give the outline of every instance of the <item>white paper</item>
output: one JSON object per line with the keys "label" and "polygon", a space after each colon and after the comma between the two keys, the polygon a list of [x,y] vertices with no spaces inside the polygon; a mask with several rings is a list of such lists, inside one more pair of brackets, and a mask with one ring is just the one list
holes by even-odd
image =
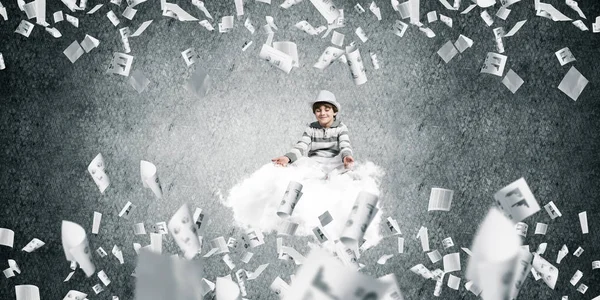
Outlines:
{"label": "white paper", "polygon": [[577,289],[577,291],[583,294],[585,294],[586,290],[587,292],[588,286],[582,283]]}
{"label": "white paper", "polygon": [[130,72],[133,60],[133,56],[124,53],[114,52],[113,57],[109,66],[106,72],[108,74],[114,74],[121,75],[126,77],[129,76],[129,72]]}
{"label": "white paper", "polygon": [[451,288],[451,289],[458,290],[460,283],[461,279],[460,278],[455,276],[451,274],[449,274],[447,285],[447,286]]}
{"label": "white paper", "polygon": [[457,40],[454,44],[454,45],[460,53],[464,52],[467,48],[469,48],[473,45],[473,41],[469,38],[461,34]]}
{"label": "white paper", "polygon": [[338,31],[333,31],[331,42],[333,44],[337,46],[342,47],[344,40],[345,35],[337,32]]}
{"label": "white paper", "polygon": [[[45,245],[46,244],[42,241],[36,238],[34,238],[21,250],[30,253],[36,250]],[[1,232],[0,234],[1,236]]]}
{"label": "white paper", "polygon": [[550,4],[548,3],[539,3],[539,10],[537,11],[541,11],[546,13],[550,15],[551,19],[554,21],[571,21],[572,19],[566,16],[559,11]]}
{"label": "white paper", "polygon": [[562,215],[560,211],[559,211],[557,207],[553,202],[554,201],[550,201],[549,203],[544,206],[545,209],[548,214],[551,218],[552,219],[554,219],[558,217],[562,217]]}
{"label": "white paper", "polygon": [[571,285],[575,286],[580,280],[583,276],[583,273],[579,270],[577,270],[570,280]]}
{"label": "white paper", "polygon": [[40,300],[39,290],[37,286],[33,285],[15,285],[16,300]]}
{"label": "white paper", "polygon": [[338,48],[332,47],[327,47],[325,51],[323,52],[318,60],[318,61],[312,66],[318,69],[322,70],[331,65],[335,60],[339,58],[345,53],[344,50]]}
{"label": "white paper", "polygon": [[519,89],[524,82],[522,78],[511,69],[509,69],[509,70],[503,79],[502,82],[513,94]]}
{"label": "white paper", "polygon": [[477,6],[476,4],[472,4],[469,6],[464,10],[459,14],[468,14],[471,10]]}
{"label": "white paper", "polygon": [[575,57],[574,56],[568,47],[565,47],[555,52],[555,54],[561,66],[563,66],[571,62],[576,61]]}
{"label": "white paper", "polygon": [[279,6],[282,8],[287,9],[294,5],[295,5],[303,1],[304,0],[286,0]]}
{"label": "white paper", "polygon": [[428,256],[432,263],[435,263],[443,259],[442,258],[442,257],[438,250],[434,250],[434,251],[427,253]]}
{"label": "white paper", "polygon": [[[521,178],[497,192],[494,196],[498,204],[509,218],[515,222],[519,222],[540,210],[540,207],[528,186],[524,178]],[[506,56],[490,52],[489,52],[481,72],[501,76],[506,62]]]}
{"label": "white paper", "polygon": [[511,283],[514,276],[513,270],[518,261],[521,241],[515,231],[513,223],[496,208],[492,208],[488,213],[483,221],[480,225],[473,241],[472,254],[467,267],[466,279],[472,280],[476,286],[480,287],[483,292],[483,298],[487,300],[492,299],[504,299],[504,295],[509,294],[511,290]]}
{"label": "white paper", "polygon": [[428,269],[422,264],[418,264],[410,269],[412,272],[423,277],[423,278],[428,279],[432,278],[433,276],[432,272]]}
{"label": "white paper", "polygon": [[124,260],[122,252],[120,248],[116,245],[114,245],[111,252],[112,252],[113,255],[119,260],[120,264],[124,264]]}
{"label": "white paper", "polygon": [[[91,36],[86,34],[86,35],[83,40],[80,44],[86,53],[88,53],[93,49],[99,46],[100,41]],[[110,185],[110,182],[108,177],[105,173],[103,168],[101,173],[104,173],[102,178],[98,177],[98,178],[102,180],[102,185],[98,186],[98,183],[96,183],[102,193],[102,189],[99,187],[103,187],[106,183],[107,180]],[[97,179],[92,175],[92,178],[93,176],[95,183]],[[92,163],[94,162],[93,160]],[[97,167],[96,170],[97,172]]]}
{"label": "white paper", "polygon": [[519,223],[515,224],[515,229],[518,234],[524,237],[527,235],[528,227],[528,226],[526,223],[522,222],[517,222]]}
{"label": "white paper", "polygon": [[[352,209],[341,235],[340,240],[343,243],[349,248],[357,252],[359,247],[358,243],[364,236],[365,232],[378,210],[376,207],[378,200],[378,196],[364,191],[361,191],[358,195],[355,201],[354,207],[358,209]],[[351,65],[350,61],[355,62],[355,57],[360,57],[360,53],[355,56],[348,57],[348,64]]]}
{"label": "white paper", "polygon": [[[559,84],[558,89],[560,90],[572,99],[576,101],[581,94],[583,90],[589,82],[576,68],[572,66]],[[587,218],[583,219],[581,217],[585,215],[579,214],[583,234],[587,233]],[[584,220],[585,222],[585,228],[584,225]]]}
{"label": "white paper", "polygon": [[271,284],[269,288],[272,291],[282,299],[285,296],[288,291],[290,287],[285,281],[278,276],[277,276]]}
{"label": "white paper", "polygon": [[382,255],[377,261],[377,264],[384,265],[387,261],[389,259],[393,257],[394,255],[392,254]]}
{"label": "white paper", "polygon": [[105,250],[101,247],[99,247],[96,251],[97,254],[101,257],[105,257],[107,254]]}
{"label": "white paper", "polygon": [[398,286],[398,283],[396,279],[396,275],[393,273],[380,277],[377,280],[387,285],[388,287],[386,291],[383,296],[378,299],[387,300],[402,300],[404,299],[400,290]]}
{"label": "white paper", "polygon": [[[445,189],[437,188],[433,188],[430,195],[429,203],[428,207],[428,211],[436,210],[443,211],[449,211],[451,206],[452,201],[453,191]],[[443,59],[446,64],[453,58],[458,54],[458,50],[457,50],[451,41],[447,41],[436,53]]]}
{"label": "white paper", "polygon": [[398,237],[398,253],[404,253],[404,238],[400,237]]}
{"label": "white paper", "polygon": [[149,188],[153,191],[155,195],[158,199],[162,198],[163,193],[160,181],[157,174],[157,170],[156,166],[152,163],[147,161],[141,160],[140,165],[140,171],[142,182],[144,187]]}
{"label": "white paper", "polygon": [[557,257],[556,263],[559,264],[569,252],[568,248],[567,246],[563,244],[562,248],[559,251]]}
{"label": "white paper", "polygon": [[199,58],[195,50],[195,48],[191,47],[193,48],[189,48],[181,52],[182,58],[183,56],[184,61],[188,67],[195,63],[198,58]]}
{"label": "white paper", "polygon": [[539,255],[539,254],[535,253],[532,265],[533,268],[542,275],[543,281],[552,289],[554,289],[559,273],[559,270]]}
{"label": "white paper", "polygon": [[302,267],[297,272],[293,283],[283,299],[288,300],[313,299],[338,299],[351,300],[366,299],[365,296],[371,294],[373,299],[381,299],[386,293],[388,288],[388,284],[359,273],[345,266],[322,249],[313,249]]}
{"label": "white paper", "polygon": [[574,256],[579,257],[583,252],[584,250],[582,249],[584,248],[578,247],[573,254]]}
{"label": "white paper", "polygon": [[245,253],[244,254],[244,255],[240,260],[243,262],[247,264],[253,256],[253,253],[251,252],[247,252]]}
{"label": "white paper", "polygon": [[289,55],[285,54],[285,53],[274,48],[266,44],[263,44],[259,56],[260,58],[265,60],[281,70],[289,74],[293,66],[293,58]]}
{"label": "white paper", "polygon": [[461,269],[460,259],[460,255],[457,251],[457,253],[446,254],[443,258],[444,272],[447,273],[455,271],[460,271]]}
{"label": "white paper", "polygon": [[543,223],[536,223],[536,225],[535,234],[539,234],[544,235],[546,234],[548,225]]}
{"label": "white paper", "polygon": [[[348,65],[355,85],[361,85],[367,82],[366,70],[364,67],[363,61],[358,48],[354,45],[350,44],[350,45],[346,47],[346,52],[345,54],[348,61]],[[359,195],[359,199],[362,194],[367,192],[362,192]],[[374,213],[369,216],[374,217]],[[353,228],[355,229],[358,227],[354,226]],[[364,198],[368,196],[363,195]],[[368,220],[369,223],[372,220]]]}
{"label": "white paper", "polygon": [[95,273],[95,266],[92,260],[92,252],[89,247],[89,243],[84,228],[77,224],[69,221],[63,221],[61,230],[62,244],[66,259],[70,261],[76,261],[85,273],[88,278]]}
{"label": "white paper", "polygon": [[425,227],[421,226],[417,235],[417,238],[420,238],[423,252],[427,252],[430,251],[429,241],[428,234],[428,229]]}
{"label": "white paper", "polygon": [[461,247],[461,251],[462,250],[470,256],[472,256],[472,253],[470,249],[463,247]]}
{"label": "white paper", "polygon": [[[272,45],[273,48],[282,52],[286,54],[292,58],[292,67],[299,67],[299,63],[297,46],[295,43],[287,41],[281,41],[279,42],[273,42]],[[288,202],[289,206],[293,203],[292,211],[295,206],[301,198],[303,192],[299,192],[295,201],[296,202]],[[284,201],[286,196],[284,194]],[[291,198],[287,200],[291,200]],[[289,196],[292,197],[292,195]],[[291,210],[290,213],[291,216]]]}
{"label": "white paper", "polygon": [[517,33],[520,29],[526,22],[528,20],[524,20],[517,22],[505,35],[504,33],[504,37],[508,37],[512,36]]}
{"label": "white paper", "polygon": [[143,22],[140,26],[134,33],[129,36],[131,37],[135,37],[141,35],[152,22],[154,20],[150,20]]}
{"label": "white paper", "polygon": [[381,11],[380,9],[375,2],[376,1],[372,1],[372,2],[369,7],[370,11],[375,15],[378,21],[380,21],[382,20]]}
{"label": "white paper", "polygon": [[454,246],[454,245],[453,241],[451,237],[448,237],[442,240],[442,244],[444,248],[445,249],[449,248]]}
{"label": "white paper", "polygon": [[428,23],[430,23],[434,22],[438,20],[437,12],[435,11],[432,11],[428,12],[426,16],[427,16]]}
{"label": "white paper", "polygon": [[15,31],[15,33],[18,33],[26,37],[29,37],[35,25],[25,20],[22,20],[19,24]]}
{"label": "white paper", "polygon": [[107,17],[113,25],[114,26],[116,27],[120,22],[120,21],[116,15],[111,9],[106,15]]}
{"label": "white paper", "polygon": [[180,249],[184,252],[184,257],[189,260],[201,251],[201,249],[197,235],[197,229],[194,222],[193,223],[192,215],[187,204],[183,204],[177,211],[169,221],[168,224],[169,231],[175,240]]}
{"label": "white paper", "polygon": [[324,18],[326,19],[328,23],[333,23],[339,16],[339,10],[336,9],[334,4],[332,0],[310,0],[310,1]]}
{"label": "white paper", "polygon": [[257,247],[264,244],[264,236],[262,232],[258,229],[254,228],[247,228],[242,238],[244,242],[244,246],[247,250],[248,247],[253,248]]}
{"label": "white paper", "polygon": [[501,19],[504,20],[506,20],[511,11],[511,10],[504,6],[501,6],[497,12],[496,11],[496,16]]}
{"label": "white paper", "polygon": [[266,263],[268,264],[263,264],[258,267],[257,268],[254,272],[250,272],[248,275],[248,280],[253,280],[259,277],[262,273],[268,266],[270,264]]}

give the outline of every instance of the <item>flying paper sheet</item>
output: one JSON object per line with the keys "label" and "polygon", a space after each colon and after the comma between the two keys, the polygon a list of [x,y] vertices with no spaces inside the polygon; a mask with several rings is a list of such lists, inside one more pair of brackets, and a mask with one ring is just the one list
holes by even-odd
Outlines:
{"label": "flying paper sheet", "polygon": [[39,290],[37,286],[33,285],[15,285],[16,300],[40,300]]}
{"label": "flying paper sheet", "polygon": [[191,259],[199,253],[201,249],[197,235],[197,230],[192,218],[191,213],[187,204],[183,204],[173,216],[168,223],[168,227],[177,244],[184,253],[185,259]]}
{"label": "flying paper sheet", "polygon": [[562,260],[569,252],[569,251],[566,245],[563,245],[561,249],[559,251],[557,257],[556,263],[559,264]]}
{"label": "flying paper sheet", "polygon": [[584,251],[583,248],[579,247],[578,246],[578,250],[577,248],[576,250],[573,254],[574,256],[579,257],[583,252]]}
{"label": "flying paper sheet", "polygon": [[446,254],[443,258],[444,272],[447,273],[455,271],[460,271],[461,269],[460,259],[460,255],[457,251],[457,253]]}
{"label": "flying paper sheet", "polygon": [[561,66],[563,66],[571,62],[576,61],[575,57],[574,56],[568,47],[565,47],[555,52],[555,54]]}
{"label": "flying paper sheet", "polygon": [[363,61],[360,54],[359,50],[356,46],[351,44],[351,45],[347,46],[345,55],[348,61],[348,66],[350,67],[350,71],[355,85],[359,85],[363,84],[367,82],[366,69],[364,68]]}
{"label": "flying paper sheet", "polygon": [[550,201],[549,203],[544,206],[544,207],[551,219],[554,219],[558,217],[562,217],[562,215],[561,213],[553,202],[554,201]]}
{"label": "flying paper sheet", "polygon": [[312,66],[318,69],[322,70],[331,65],[336,60],[342,56],[345,52],[341,49],[333,47],[327,47],[326,49],[321,55],[317,62]]}
{"label": "flying paper sheet", "polygon": [[454,44],[454,45],[460,53],[464,52],[467,48],[470,48],[473,44],[473,40],[461,34],[457,40]]}
{"label": "flying paper sheet", "polygon": [[513,94],[519,89],[524,82],[522,78],[511,69],[509,69],[509,70],[503,79],[502,82]]}
{"label": "flying paper sheet", "polygon": [[453,246],[454,246],[454,245],[453,241],[451,237],[447,237],[449,238],[446,238],[442,240],[442,244],[444,248],[445,249],[449,248]]}
{"label": "flying paper sheet", "polygon": [[129,36],[131,37],[135,37],[141,35],[152,22],[154,20],[149,20],[144,22],[143,22],[134,33]]}
{"label": "flying paper sheet", "polygon": [[515,275],[513,270],[518,261],[521,242],[515,231],[512,223],[508,218],[504,216],[500,210],[492,208],[480,225],[473,241],[472,254],[467,267],[466,278],[473,281],[477,286],[481,287],[483,292],[482,296],[484,300],[501,299],[505,299],[510,295],[511,289],[511,283]]}
{"label": "flying paper sheet", "polygon": [[520,249],[518,258],[517,263],[514,269],[514,276],[512,280],[511,286],[510,299],[517,299],[518,294],[526,278],[532,267],[531,263],[533,258],[533,254],[528,251],[528,249]]}
{"label": "flying paper sheet", "polygon": [[526,236],[528,228],[528,226],[527,224],[522,222],[517,222],[519,223],[515,224],[515,229],[518,234],[524,237]]}
{"label": "flying paper sheet", "polygon": [[543,223],[536,223],[536,225],[535,234],[539,234],[544,235],[546,234],[548,225]]}
{"label": "flying paper sheet", "polygon": [[113,57],[109,66],[106,73],[109,74],[116,74],[128,77],[130,72],[133,59],[133,56],[124,53],[114,52]]}
{"label": "flying paper sheet", "polygon": [[295,207],[302,195],[302,184],[298,183],[299,182],[290,181],[281,201],[277,214],[278,216],[283,218],[288,217],[292,214]]}
{"label": "flying paper sheet", "polygon": [[[88,53],[93,49],[99,46],[100,41],[91,36],[86,34],[83,41],[80,44],[86,53]],[[108,175],[104,174],[104,176],[106,176],[105,180],[109,181]],[[104,172],[104,166],[103,164],[102,172]],[[92,174],[92,178],[93,177],[95,182],[97,181],[96,180]],[[102,160],[103,162],[103,157]]]}
{"label": "flying paper sheet", "polygon": [[[88,166],[88,171],[102,194],[103,194],[107,187],[110,186],[110,181],[108,177],[105,172],[105,167],[104,158],[100,152],[91,162]],[[75,47],[79,46],[76,41],[71,45],[75,45]],[[82,50],[77,59],[84,52]],[[67,53],[64,54],[71,59]],[[78,47],[77,51],[82,48]],[[69,46],[65,52],[71,47]]]}
{"label": "flying paper sheet", "polygon": [[421,242],[421,245],[424,253],[430,251],[429,241],[428,234],[428,230],[427,228],[422,226],[419,230],[418,235],[417,233],[417,238],[420,238]]}
{"label": "flying paper sheet", "polygon": [[381,299],[384,300],[404,300],[404,299],[398,285],[395,274],[391,273],[381,277],[377,278],[378,281],[385,283],[388,287],[385,293]]}
{"label": "flying paper sheet", "polygon": [[442,259],[442,257],[438,250],[437,249],[429,253],[427,253],[427,254],[432,263],[435,263]]}
{"label": "flying paper sheet", "polygon": [[12,248],[13,247],[14,239],[14,231],[9,229],[4,228],[0,228],[0,245],[7,246]]}
{"label": "flying paper sheet", "polygon": [[77,60],[83,55],[84,51],[80,45],[77,41],[73,41],[63,52],[63,54],[73,63]]}
{"label": "flying paper sheet", "polygon": [[[495,194],[494,197],[497,202],[509,219],[513,220],[513,222],[519,222],[540,210],[540,207],[528,186],[524,178],[521,178],[502,189]],[[501,74],[505,64],[502,64],[501,68],[498,68],[500,74]],[[488,53],[488,58],[490,58],[490,54],[498,56],[503,56],[493,53]],[[504,55],[504,63],[506,62],[506,58]]]}
{"label": "flying paper sheet", "polygon": [[344,266],[329,254],[323,250],[319,249],[313,249],[302,266],[297,272],[293,283],[283,299],[288,300],[313,299],[317,300],[334,299],[355,300],[364,299],[381,299],[386,293],[389,286],[385,283],[369,277]]}
{"label": "flying paper sheet", "polygon": [[451,274],[449,274],[447,285],[449,287],[455,290],[458,290],[460,283],[461,279],[460,278],[455,276]]}
{"label": "flying paper sheet", "polygon": [[361,191],[356,198],[355,203],[349,216],[341,235],[340,240],[344,244],[351,249],[358,251],[358,243],[364,236],[365,232],[378,210],[376,207],[378,200],[378,196],[364,191]]}
{"label": "flying paper sheet", "polygon": [[63,221],[61,230],[62,244],[67,261],[76,261],[85,273],[88,278],[95,273],[95,266],[92,260],[92,252],[89,247],[89,243],[84,228],[77,224],[69,221]]}
{"label": "flying paper sheet", "polygon": [[410,269],[412,272],[423,277],[423,278],[428,279],[432,278],[433,276],[432,272],[428,269],[422,264],[418,264]]}
{"label": "flying paper sheet", "polygon": [[324,18],[326,19],[329,24],[333,23],[339,16],[339,10],[336,9],[334,4],[332,0],[310,0],[310,1]]}
{"label": "flying paper sheet", "polygon": [[140,94],[147,88],[150,82],[150,81],[144,74],[141,70],[134,70],[131,74],[130,78],[129,79],[130,85]]}
{"label": "flying paper sheet", "polygon": [[157,198],[162,198],[162,188],[157,174],[157,170],[156,166],[152,163],[147,161],[141,160],[140,165],[140,171],[142,182],[144,187],[149,188],[152,190]]}
{"label": "flying paper sheet", "polygon": [[589,82],[576,68],[572,66],[568,72],[559,84],[558,89],[567,95],[572,99],[576,101],[582,92]]}
{"label": "flying paper sheet", "polygon": [[[444,189],[437,188],[433,188],[430,195],[428,211],[434,210],[449,211],[452,199],[453,191]],[[451,41],[447,41],[436,53],[443,59],[446,64],[459,53],[455,47]]]}
{"label": "flying paper sheet", "polygon": [[552,289],[554,289],[559,274],[559,270],[539,255],[539,254],[535,253],[533,258],[532,267],[541,275],[544,282]]}
{"label": "flying paper sheet", "polygon": [[203,272],[202,261],[196,260],[191,261],[179,259],[174,259],[165,255],[160,255],[147,251],[141,251],[138,260],[136,270],[136,275],[135,300],[197,300],[199,295],[206,294],[203,283]]}
{"label": "flying paper sheet", "polygon": [[135,207],[129,200],[124,207],[122,209],[119,214],[119,217],[124,217],[122,218],[128,219],[132,212]]}
{"label": "flying paper sheet", "polygon": [[289,74],[293,66],[293,58],[289,55],[270,46],[264,43],[259,54],[259,57],[271,63],[272,65]]}
{"label": "flying paper sheet", "polygon": [[277,230],[278,235],[280,235],[293,236],[297,229],[299,225],[298,223],[292,222],[288,220],[283,220],[280,224],[278,231]]}

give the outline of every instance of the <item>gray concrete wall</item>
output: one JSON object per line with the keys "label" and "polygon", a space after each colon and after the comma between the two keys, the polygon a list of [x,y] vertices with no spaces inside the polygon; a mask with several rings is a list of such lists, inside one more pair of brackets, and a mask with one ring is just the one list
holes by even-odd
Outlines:
{"label": "gray concrete wall", "polygon": [[[238,19],[231,33],[208,32],[196,22],[183,23],[161,16],[158,0],[142,4],[132,22],[120,17],[123,24],[135,29],[145,20],[155,20],[141,36],[130,40],[135,69],[143,70],[152,83],[139,95],[122,76],[105,74],[113,52],[122,51],[117,29],[106,19],[107,6],[117,12],[117,6],[108,3],[94,15],[72,14],[80,18],[79,29],[64,21],[57,26],[64,37],[55,40],[38,25],[28,39],[12,32],[24,16],[13,3],[8,3],[9,21],[0,21],[0,48],[8,69],[0,71],[0,126],[2,133],[0,226],[15,230],[15,249],[0,247],[1,259],[15,258],[24,272],[13,279],[0,279],[0,299],[14,299],[15,284],[36,284],[45,299],[61,299],[72,288],[92,294],[91,286],[100,282],[97,277],[85,278],[79,269],[69,283],[62,282],[70,271],[60,241],[60,220],[72,220],[91,230],[93,211],[103,212],[100,235],[89,237],[93,248],[101,246],[108,252],[115,243],[123,248],[126,263],[120,266],[114,256],[96,259],[98,270],[104,269],[113,281],[106,291],[89,299],[133,298],[135,257],[132,242],[149,243],[149,239],[133,235],[131,223],[166,221],[185,201],[204,209],[209,217],[206,239],[237,232],[232,225],[232,213],[218,202],[217,191],[225,192],[275,156],[283,154],[300,137],[305,123],[314,119],[306,105],[321,88],[333,91],[344,107],[340,116],[348,126],[357,161],[369,160],[385,167],[381,201],[388,214],[397,218],[406,239],[406,254],[398,255],[382,266],[374,263],[380,255],[396,251],[395,239],[389,239],[364,254],[367,275],[381,276],[394,271],[406,299],[431,299],[435,282],[424,280],[407,270],[420,262],[432,268],[441,267],[430,263],[414,236],[421,225],[428,227],[432,248],[442,249],[441,240],[450,235],[457,246],[468,247],[497,190],[524,176],[541,206],[554,200],[564,216],[552,221],[543,210],[526,220],[531,230],[525,242],[535,249],[540,242],[548,242],[547,258],[553,262],[563,243],[573,252],[579,245],[586,250],[579,259],[570,254],[559,267],[560,275],[555,291],[529,277],[519,299],[556,299],[565,294],[575,299],[590,299],[600,293],[600,273],[591,271],[591,261],[600,259],[598,216],[600,208],[597,190],[600,173],[600,113],[598,81],[600,35],[581,31],[569,22],[557,23],[536,16],[530,1],[515,4],[506,22],[496,18],[493,27],[487,27],[479,16],[479,7],[467,15],[445,10],[439,2],[430,1],[420,4],[423,23],[427,11],[436,10],[455,19],[453,29],[438,21],[431,26],[438,36],[429,40],[412,25],[402,39],[391,33],[391,26],[398,17],[387,1],[378,1],[384,19],[379,23],[368,10],[369,3],[361,1],[368,13],[357,15],[352,9],[356,1],[335,1],[346,12],[347,26],[339,31],[358,41],[353,32],[360,25],[371,39],[359,47],[367,68],[368,84],[354,86],[347,67],[339,62],[322,71],[311,67],[331,40],[308,35],[292,27],[303,18],[315,26],[326,23],[307,0],[285,11],[274,0],[271,6],[249,0],[244,9],[257,28],[265,24],[264,15],[272,15],[280,29],[273,40],[297,42],[301,67],[287,75],[258,59],[258,53],[267,36],[259,32],[252,36]],[[504,40],[508,65],[526,81],[514,96],[501,82],[502,78],[478,73],[488,51],[495,51],[492,28],[499,24],[507,29],[521,19],[529,20],[515,36]],[[278,274],[287,281],[295,266],[275,258],[275,235],[269,235],[265,246],[255,253],[249,270],[264,262],[272,263],[261,278],[247,284],[250,299],[276,299],[267,287]],[[139,183],[139,160],[156,162],[166,194],[160,201]],[[556,88],[570,66],[575,66],[590,82],[576,103]],[[195,98],[182,87],[196,66],[208,68],[214,83],[206,98]],[[104,155],[113,185],[101,196],[85,168],[98,151]],[[427,202],[432,186],[456,190],[451,212],[427,212]],[[445,64],[435,52],[448,40],[455,41],[461,33],[475,40],[474,46]],[[75,40],[82,41],[86,33],[100,39],[100,46],[71,64],[61,52]],[[233,1],[207,1],[206,5],[216,20],[235,13]],[[228,269],[218,257],[205,261],[209,279],[226,274]],[[567,282],[578,268],[585,273],[581,282],[591,287],[583,297]],[[592,1],[580,1],[588,27],[600,12],[600,6]],[[561,67],[553,52],[568,46],[578,61]],[[195,65],[187,69],[179,52],[194,46],[201,57]],[[458,292],[444,288],[443,299],[475,298],[464,289],[464,279]],[[35,253],[23,253],[20,249],[35,236],[47,243]],[[591,234],[581,235],[577,213],[587,210]],[[118,217],[118,213],[128,200],[138,205],[129,221]],[[550,223],[546,236],[532,236],[536,222]],[[378,54],[382,68],[374,71],[367,56],[370,49]],[[578,16],[562,2],[549,2],[571,17]],[[58,9],[68,11],[61,2],[48,3],[48,16]],[[165,253],[179,252],[171,237],[165,243]],[[302,252],[307,252],[306,239],[298,239],[293,245]],[[179,5],[196,16],[203,15],[188,2]],[[244,53],[240,49],[247,39],[256,44]],[[464,271],[468,257],[461,253]]]}

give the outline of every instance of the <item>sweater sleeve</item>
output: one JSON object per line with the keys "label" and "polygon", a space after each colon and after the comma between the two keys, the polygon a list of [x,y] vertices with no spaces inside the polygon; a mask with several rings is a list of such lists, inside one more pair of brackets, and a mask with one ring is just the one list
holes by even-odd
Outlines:
{"label": "sweater sleeve", "polygon": [[312,138],[311,140],[312,133],[312,129],[308,126],[307,126],[300,140],[296,144],[289,152],[284,155],[290,159],[290,163],[292,163],[299,159],[300,157],[305,156],[308,152],[311,146]]}
{"label": "sweater sleeve", "polygon": [[348,133],[348,129],[346,125],[345,124],[341,124],[340,128],[341,128],[340,132],[338,136],[338,141],[340,149],[340,153],[343,161],[343,159],[347,156],[352,156],[353,154]]}

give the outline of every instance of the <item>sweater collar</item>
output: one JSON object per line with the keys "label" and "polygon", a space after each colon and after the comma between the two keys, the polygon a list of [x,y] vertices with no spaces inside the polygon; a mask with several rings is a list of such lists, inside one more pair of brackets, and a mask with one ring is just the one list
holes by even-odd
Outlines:
{"label": "sweater collar", "polygon": [[[316,122],[310,123],[311,127],[319,129],[323,129],[325,127],[322,127],[318,121],[314,121]],[[334,128],[339,126],[341,122],[339,119],[336,119],[329,128]]]}

